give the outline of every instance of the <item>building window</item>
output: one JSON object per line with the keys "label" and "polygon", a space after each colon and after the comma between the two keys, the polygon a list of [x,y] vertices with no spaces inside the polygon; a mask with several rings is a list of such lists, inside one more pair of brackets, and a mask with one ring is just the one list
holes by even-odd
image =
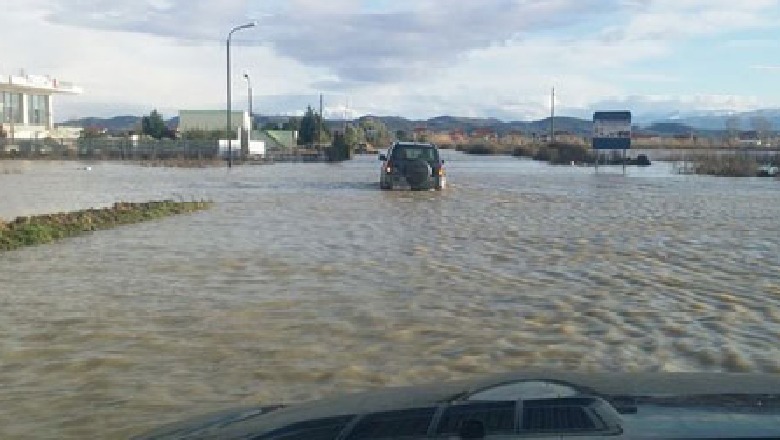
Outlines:
{"label": "building window", "polygon": [[2,122],[9,123],[22,124],[23,120],[22,103],[22,95],[18,93],[2,92]]}
{"label": "building window", "polygon": [[48,116],[47,112],[48,108],[48,101],[49,97],[44,95],[28,95],[28,122],[32,125],[46,125],[48,122]]}

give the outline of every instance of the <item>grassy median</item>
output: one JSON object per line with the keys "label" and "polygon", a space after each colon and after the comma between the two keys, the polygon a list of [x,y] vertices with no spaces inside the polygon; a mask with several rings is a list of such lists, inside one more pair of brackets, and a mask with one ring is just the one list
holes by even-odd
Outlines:
{"label": "grassy median", "polygon": [[14,221],[6,222],[0,221],[0,251],[12,250],[22,247],[43,244],[93,231],[113,228],[120,225],[137,223],[178,214],[189,213],[206,209],[211,206],[212,202],[203,201],[180,202],[169,200],[138,203],[116,203],[111,207],[99,209],[90,209],[66,213],[62,213],[24,217],[17,217]]}

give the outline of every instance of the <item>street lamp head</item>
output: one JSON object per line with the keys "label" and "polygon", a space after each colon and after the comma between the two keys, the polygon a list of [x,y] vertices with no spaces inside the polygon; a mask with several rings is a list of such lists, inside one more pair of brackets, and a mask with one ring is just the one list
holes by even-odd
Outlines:
{"label": "street lamp head", "polygon": [[257,26],[258,22],[255,20],[252,21],[242,25],[237,26],[232,29],[229,34],[229,38],[233,33],[239,30],[250,28]]}
{"label": "street lamp head", "polygon": [[243,25],[239,26],[241,29],[250,28],[257,26],[258,23],[257,20],[253,20]]}

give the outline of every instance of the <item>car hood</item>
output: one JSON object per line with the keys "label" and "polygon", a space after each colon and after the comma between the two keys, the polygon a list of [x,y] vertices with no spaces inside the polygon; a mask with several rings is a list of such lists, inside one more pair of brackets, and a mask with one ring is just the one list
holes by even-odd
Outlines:
{"label": "car hood", "polygon": [[[513,406],[519,420],[507,421],[515,427],[512,435],[499,438],[530,438],[577,433],[579,437],[669,438],[768,437],[780,435],[780,376],[765,374],[705,373],[593,373],[526,371],[491,376],[469,381],[447,382],[420,386],[380,389],[369,392],[337,396],[291,406],[255,406],[218,413],[167,426],[138,438],[146,439],[205,438],[275,438],[273,433],[290,426],[305,427],[308,421],[327,421],[338,424],[336,438],[352,438],[348,434],[379,415],[432,414],[428,432],[433,438],[443,417],[457,409]],[[594,423],[588,423],[589,430],[566,420],[559,427],[554,420],[581,410]],[[547,425],[535,425],[527,420],[532,416],[553,420]],[[384,437],[353,437],[358,438],[388,438]]]}

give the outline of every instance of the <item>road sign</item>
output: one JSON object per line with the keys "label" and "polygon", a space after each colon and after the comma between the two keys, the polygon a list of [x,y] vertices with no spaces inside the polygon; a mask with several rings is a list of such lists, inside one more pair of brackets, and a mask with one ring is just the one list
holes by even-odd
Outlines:
{"label": "road sign", "polygon": [[593,148],[599,150],[623,150],[630,149],[631,139],[631,111],[607,111],[605,112],[595,112],[593,118]]}

